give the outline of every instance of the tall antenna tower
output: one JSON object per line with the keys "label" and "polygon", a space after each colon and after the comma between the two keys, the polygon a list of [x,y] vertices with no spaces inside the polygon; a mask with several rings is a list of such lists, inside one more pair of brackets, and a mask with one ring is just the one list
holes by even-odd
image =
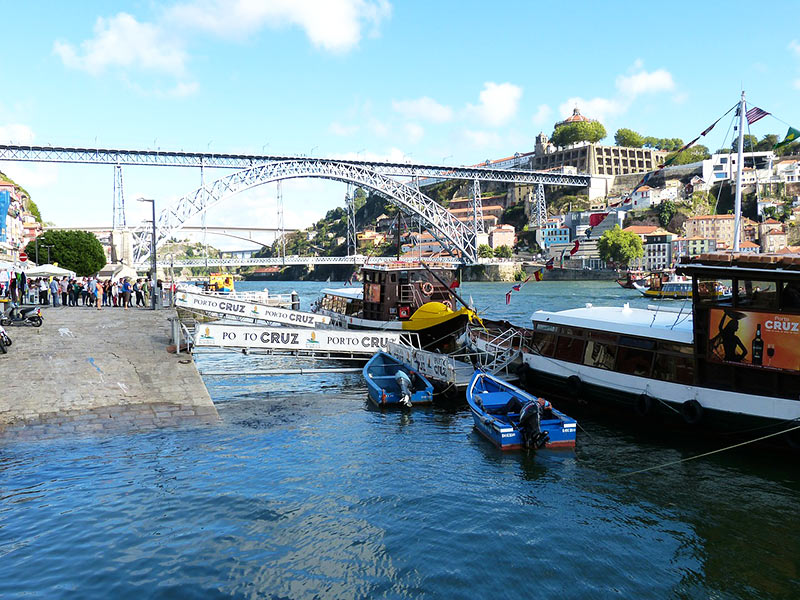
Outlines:
{"label": "tall antenna tower", "polygon": [[112,230],[126,229],[126,223],[124,199],[122,168],[118,163],[115,167],[115,171],[113,191],[112,226]]}

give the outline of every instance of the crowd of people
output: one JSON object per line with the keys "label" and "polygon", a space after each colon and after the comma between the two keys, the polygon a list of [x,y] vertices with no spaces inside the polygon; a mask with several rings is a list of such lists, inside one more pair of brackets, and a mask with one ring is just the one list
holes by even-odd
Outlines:
{"label": "crowd of people", "polygon": [[[147,279],[132,280],[128,278],[117,280],[101,280],[96,277],[70,278],[26,278],[23,272],[12,273],[6,280],[0,280],[0,296],[20,304],[26,303],[67,307],[82,306],[96,307],[99,311],[104,307],[119,307],[125,310],[135,307],[149,308],[151,304],[152,285]],[[159,293],[163,283],[158,279],[157,284]]]}

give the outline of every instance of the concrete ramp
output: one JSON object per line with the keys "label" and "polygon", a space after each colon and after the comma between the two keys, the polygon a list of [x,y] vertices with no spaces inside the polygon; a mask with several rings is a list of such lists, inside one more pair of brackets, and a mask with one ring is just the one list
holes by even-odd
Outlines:
{"label": "concrete ramp", "polygon": [[121,428],[141,428],[198,423],[215,423],[220,418],[190,355],[168,354],[169,334],[168,317],[173,316],[175,311],[109,308],[79,307],[43,307],[44,325],[40,328],[15,326],[6,328],[14,343],[5,355],[0,355],[0,439],[40,431],[48,433],[69,432],[97,432]]}

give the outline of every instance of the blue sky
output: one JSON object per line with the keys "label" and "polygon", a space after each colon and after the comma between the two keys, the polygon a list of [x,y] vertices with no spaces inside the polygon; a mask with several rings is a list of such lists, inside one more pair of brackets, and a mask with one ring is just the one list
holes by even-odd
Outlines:
{"label": "blue sky", "polygon": [[[466,165],[533,149],[533,137],[579,106],[584,114],[602,120],[612,144],[615,130],[626,126],[646,135],[691,139],[735,103],[743,86],[750,102],[797,126],[800,122],[800,37],[796,25],[796,2],[748,3],[521,2],[344,0],[191,0],[159,1],[5,2],[0,50],[0,139],[4,142],[82,146],[379,158]],[[30,190],[45,219],[66,226],[110,224],[113,168],[0,163],[0,168]],[[145,218],[148,207],[132,200],[140,195],[157,199],[161,208],[200,184],[196,171],[131,167],[124,171],[129,224]],[[284,185],[287,226],[305,226],[342,202],[344,186],[316,181],[295,181]],[[275,186],[263,186],[226,201],[208,215],[209,224],[275,223]],[[753,134],[785,133],[785,124],[767,117],[753,126]],[[726,121],[708,137],[712,149],[725,143]],[[206,179],[227,173],[207,172]]]}

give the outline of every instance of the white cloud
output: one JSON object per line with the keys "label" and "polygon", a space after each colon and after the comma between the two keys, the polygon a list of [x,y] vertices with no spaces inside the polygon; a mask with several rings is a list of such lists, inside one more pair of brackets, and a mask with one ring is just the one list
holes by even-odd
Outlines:
{"label": "white cloud", "polygon": [[121,13],[111,18],[98,17],[94,29],[95,37],[81,43],[79,49],[68,43],[57,40],[52,48],[66,66],[86,71],[94,75],[98,75],[110,68],[131,68],[182,76],[185,70],[187,55],[180,41],[174,35],[169,35],[158,26],[150,23],[141,23],[128,13]]}
{"label": "white cloud", "polygon": [[50,187],[57,183],[59,176],[58,164],[48,163],[20,163],[0,162],[0,170],[12,179],[19,185],[25,188],[36,198],[35,190]]}
{"label": "white cloud", "polygon": [[370,130],[375,136],[382,137],[386,137],[389,133],[390,130],[389,125],[371,116],[368,120],[368,126]]}
{"label": "white cloud", "polygon": [[542,104],[538,106],[536,113],[532,116],[532,122],[536,125],[542,125],[546,123],[550,118],[552,114],[552,110],[547,104]]}
{"label": "white cloud", "polygon": [[602,121],[610,116],[615,116],[624,113],[630,105],[626,102],[621,100],[600,98],[599,97],[588,100],[578,97],[573,97],[568,99],[559,106],[559,112],[561,116],[565,118],[573,113],[573,108],[578,107],[583,115]]}
{"label": "white cloud", "polygon": [[410,143],[416,143],[420,141],[424,135],[424,128],[418,124],[414,123],[407,123],[405,126],[405,130],[408,137]]}
{"label": "white cloud", "polygon": [[394,110],[407,118],[425,120],[437,123],[442,123],[450,121],[453,116],[453,111],[450,107],[443,105],[428,97],[423,97],[413,100],[393,101],[392,106]]}
{"label": "white cloud", "polygon": [[[628,75],[621,75],[617,77],[615,82],[616,92],[615,96],[611,98],[598,97],[588,100],[578,97],[569,98],[563,103],[559,105],[559,112],[563,118],[572,114],[573,109],[577,106],[583,115],[602,121],[605,119],[623,114],[628,111],[633,104],[640,96],[658,92],[674,92],[676,87],[674,80],[670,72],[664,69],[660,69],[650,72],[644,70],[643,63],[639,58],[633,63]],[[683,103],[687,96],[682,92],[677,92],[671,97],[675,103]]]}
{"label": "white cloud", "polygon": [[489,125],[496,126],[505,124],[515,116],[522,94],[522,88],[510,83],[502,83],[486,82],[483,89],[479,95],[480,104],[476,105],[468,105],[467,111],[475,114]]}
{"label": "white cloud", "polygon": [[499,135],[493,132],[480,131],[476,130],[464,130],[462,133],[467,142],[473,147],[482,148],[498,145],[501,141],[501,139]]}
{"label": "white cloud", "polygon": [[793,40],[789,43],[788,48],[791,50],[797,55],[800,56],[800,42],[799,44],[797,40]]}
{"label": "white cloud", "polygon": [[358,126],[352,125],[348,126],[337,122],[332,122],[329,126],[329,130],[332,134],[343,137],[348,137],[354,135],[359,130]]}
{"label": "white cloud", "polygon": [[33,142],[35,135],[32,129],[26,125],[22,124],[10,124],[6,125],[0,125],[0,142],[5,143],[11,143],[19,145],[31,144]]}
{"label": "white cloud", "polygon": [[669,72],[663,69],[661,69],[651,72],[642,70],[629,76],[625,76],[621,75],[617,77],[616,84],[617,89],[625,96],[635,97],[641,94],[673,90],[675,86],[672,76]]}
{"label": "white cloud", "polygon": [[382,21],[391,15],[391,6],[387,0],[198,0],[177,5],[167,12],[167,18],[178,27],[188,27],[210,32],[220,36],[236,39],[254,32],[265,26],[275,28],[289,26],[296,26],[302,28],[313,45],[331,52],[346,52],[357,46],[363,36],[362,30],[367,28],[372,36],[376,33]]}

